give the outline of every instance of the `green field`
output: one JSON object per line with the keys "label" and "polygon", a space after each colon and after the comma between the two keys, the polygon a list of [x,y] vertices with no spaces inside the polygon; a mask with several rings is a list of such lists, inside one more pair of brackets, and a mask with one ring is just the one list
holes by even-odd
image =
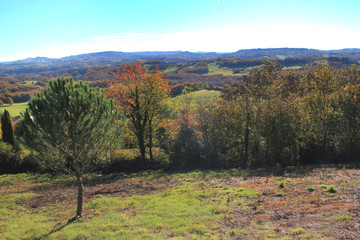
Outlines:
{"label": "green field", "polygon": [[21,84],[25,85],[34,85],[38,82],[36,81],[25,81],[25,82]]}
{"label": "green field", "polygon": [[[197,91],[190,93],[193,94],[193,103],[197,105],[206,104],[210,102],[216,97],[220,96],[221,92],[220,91],[210,90],[199,90],[201,91]],[[178,96],[174,99],[180,100],[184,97],[181,95]]]}
{"label": "green field", "polygon": [[83,218],[71,223],[67,222],[75,215],[76,201],[76,187],[70,176],[33,175],[29,174],[0,175],[0,239],[358,239],[358,197],[360,171],[356,169],[316,169],[277,176],[272,172],[260,170],[254,171],[243,171],[234,169],[226,171],[195,171],[184,173],[168,173],[160,171],[150,171],[133,174],[93,175],[85,184]]}
{"label": "green field", "polygon": [[177,69],[176,65],[171,65],[164,71],[167,73],[174,73]]}
{"label": "green field", "polygon": [[298,70],[303,68],[303,66],[292,66],[290,67],[284,67],[281,69],[286,70]]}
{"label": "green field", "polygon": [[0,111],[1,115],[3,113],[5,109],[9,111],[11,117],[13,117],[20,116],[22,112],[24,112],[28,105],[28,102],[24,102],[22,103],[15,103],[11,105],[9,104],[5,104],[1,106],[0,107]]}
{"label": "green field", "polygon": [[208,66],[209,71],[208,75],[212,75],[219,74],[226,76],[239,76],[243,74],[233,74],[233,70],[229,68],[223,67],[225,68],[220,68],[217,64],[216,62],[211,62],[213,63],[209,63]]}

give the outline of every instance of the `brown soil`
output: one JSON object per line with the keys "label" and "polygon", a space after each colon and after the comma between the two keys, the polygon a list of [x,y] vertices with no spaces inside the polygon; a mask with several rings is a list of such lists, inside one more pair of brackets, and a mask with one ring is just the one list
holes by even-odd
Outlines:
{"label": "brown soil", "polygon": [[[241,229],[248,233],[241,236],[234,237],[234,239],[259,239],[266,238],[266,234],[259,235],[259,232],[274,232],[276,236],[289,237],[292,239],[306,239],[304,238],[317,239],[324,236],[327,239],[360,239],[360,170],[354,170],[316,169],[298,177],[284,176],[280,178],[286,183],[284,188],[279,188],[279,179],[269,178],[265,177],[248,179],[238,186],[248,187],[256,189],[260,193],[259,198],[249,199],[246,209],[234,207],[230,217],[223,222],[223,229]],[[332,193],[328,192],[323,184],[335,186],[336,192]],[[307,186],[313,186],[315,191],[308,191]],[[303,236],[302,232],[309,233]]]}

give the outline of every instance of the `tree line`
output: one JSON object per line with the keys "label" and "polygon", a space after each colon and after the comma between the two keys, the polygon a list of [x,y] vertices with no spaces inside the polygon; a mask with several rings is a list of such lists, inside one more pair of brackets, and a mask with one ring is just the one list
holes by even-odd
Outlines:
{"label": "tree line", "polygon": [[344,70],[335,70],[327,66],[320,66],[310,67],[302,72],[284,71],[274,62],[267,62],[264,66],[256,70],[253,74],[244,77],[241,83],[227,88],[219,100],[207,106],[201,107],[198,112],[199,130],[202,134],[201,143],[204,150],[204,161],[215,167],[262,167],[298,165],[318,163],[336,163],[357,162],[360,151],[359,132],[360,109],[359,98],[360,89],[359,84],[360,69],[350,67]]}

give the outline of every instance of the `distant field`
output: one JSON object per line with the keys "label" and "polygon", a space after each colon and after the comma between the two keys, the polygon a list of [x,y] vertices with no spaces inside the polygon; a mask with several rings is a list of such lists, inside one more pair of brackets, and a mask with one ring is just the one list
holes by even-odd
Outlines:
{"label": "distant field", "polygon": [[165,71],[167,73],[174,73],[177,69],[176,65],[172,65],[168,67]]}
{"label": "distant field", "polygon": [[11,117],[21,116],[21,112],[24,112],[28,105],[28,102],[23,102],[25,103],[15,103],[11,105],[9,104],[5,104],[1,106],[0,107],[0,111],[1,115],[3,113],[5,109],[9,111]]}
{"label": "distant field", "polygon": [[[209,103],[210,102],[216,97],[220,96],[221,92],[220,91],[210,90],[199,90],[201,91],[196,91],[191,94],[194,94],[194,100],[193,98],[194,103],[198,105],[203,104]],[[175,97],[175,99],[179,99],[179,101],[182,97],[182,95]]]}
{"label": "distant field", "polygon": [[208,66],[209,71],[208,75],[212,75],[219,74],[226,76],[230,76],[235,75],[233,76],[242,75],[241,73],[239,74],[233,74],[233,70],[229,68],[223,67],[225,68],[221,68],[215,63],[217,62],[211,62],[213,63],[209,63]]}
{"label": "distant field", "polygon": [[282,55],[276,55],[277,58],[281,60],[285,60],[286,58],[286,56]]}
{"label": "distant field", "polygon": [[283,67],[283,70],[298,70],[303,68],[303,66],[293,66],[289,67]]}
{"label": "distant field", "polygon": [[34,85],[38,82],[36,81],[26,81],[22,84],[25,85]]}
{"label": "distant field", "polygon": [[259,66],[245,68],[242,72],[234,74],[233,71],[233,69],[226,67],[220,68],[217,64],[216,62],[212,62],[208,64],[209,73],[206,75],[211,75],[220,74],[226,76],[241,76],[250,74],[251,72],[252,71],[258,67]]}

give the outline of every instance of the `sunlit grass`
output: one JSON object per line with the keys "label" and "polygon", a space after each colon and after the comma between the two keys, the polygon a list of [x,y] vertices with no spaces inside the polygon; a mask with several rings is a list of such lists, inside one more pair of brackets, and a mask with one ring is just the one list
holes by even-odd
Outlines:
{"label": "sunlit grass", "polygon": [[242,74],[233,74],[233,70],[230,68],[222,67],[224,68],[219,68],[216,70],[215,70],[216,68],[212,68],[214,69],[213,71],[209,71],[208,75],[214,75],[218,74],[226,76],[240,75]]}
{"label": "sunlit grass", "polygon": [[[193,100],[194,104],[198,105],[210,103],[214,98],[220,96],[221,92],[220,91],[210,90],[202,90],[198,91],[192,92],[193,96]],[[175,99],[180,100],[183,98],[183,95],[178,95],[180,96],[175,97]]]}
{"label": "sunlit grass", "polygon": [[218,66],[216,62],[212,62],[208,64],[209,73],[206,75],[211,75],[220,74],[226,76],[240,76],[244,74],[242,73],[234,74],[233,71],[233,69],[225,67],[220,68],[219,65]]}
{"label": "sunlit grass", "polygon": [[167,73],[175,73],[175,72],[177,69],[176,65],[170,65],[170,67],[169,65],[165,71]]}
{"label": "sunlit grass", "polygon": [[[168,177],[176,178],[181,184],[154,194],[127,196],[107,196],[99,195],[93,200],[85,203],[84,209],[87,213],[85,217],[74,223],[68,225],[66,220],[58,220],[66,215],[70,218],[73,210],[68,204],[59,203],[33,210],[19,204],[37,197],[35,193],[14,193],[0,197],[1,206],[0,211],[0,229],[6,239],[136,239],[166,239],[170,238],[179,239],[187,238],[198,239],[205,239],[216,238],[220,230],[219,221],[223,220],[226,215],[231,213],[233,205],[239,208],[246,208],[245,200],[258,197],[258,193],[252,189],[241,187],[235,187],[223,185],[208,185],[200,179],[206,178],[219,177],[226,173],[211,171],[206,172],[196,171],[188,173],[180,173],[168,174],[161,171],[133,175],[128,177],[134,181],[139,178],[146,179]],[[19,174],[21,175],[8,175],[0,178],[4,187],[9,181],[14,180],[10,185],[16,185],[25,181],[35,184],[44,180],[55,181],[50,176]],[[232,231],[232,235],[242,234],[237,231]]]}
{"label": "sunlit grass", "polygon": [[208,67],[209,73],[213,73],[214,72],[219,71],[220,68],[219,67],[216,62],[210,62],[209,64],[208,62]]}
{"label": "sunlit grass", "polygon": [[38,82],[36,81],[23,81],[25,82],[21,84],[25,85],[34,85]]}
{"label": "sunlit grass", "polygon": [[216,235],[219,229],[217,221],[222,219],[226,213],[231,212],[230,208],[226,204],[228,198],[236,198],[233,204],[243,205],[243,198],[249,198],[256,197],[257,193],[254,190],[242,188],[220,187],[210,187],[202,189],[198,183],[190,183],[167,190],[157,194],[140,196],[126,197],[116,197],[100,196],[89,203],[85,205],[85,209],[92,210],[98,214],[90,219],[84,219],[81,223],[77,223],[67,227],[66,231],[59,232],[52,235],[53,239],[60,238],[94,238],[109,239],[114,238],[137,239],[165,239],[173,237],[183,238],[189,236],[195,239],[207,239]]}
{"label": "sunlit grass", "polygon": [[298,70],[303,68],[303,66],[292,66],[288,67],[283,67],[282,70]]}
{"label": "sunlit grass", "polygon": [[20,116],[22,112],[24,112],[28,105],[28,102],[24,102],[22,103],[15,103],[11,105],[9,104],[5,104],[0,106],[0,112],[2,114],[6,108],[7,111],[9,111],[11,117],[13,117]]}

